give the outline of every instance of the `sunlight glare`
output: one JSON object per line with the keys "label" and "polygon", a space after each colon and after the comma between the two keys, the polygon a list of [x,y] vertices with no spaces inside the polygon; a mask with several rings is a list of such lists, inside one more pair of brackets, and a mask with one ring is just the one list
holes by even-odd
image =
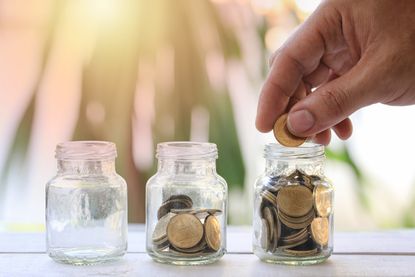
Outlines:
{"label": "sunlight glare", "polygon": [[307,14],[311,14],[317,7],[320,4],[321,0],[295,0],[295,2],[298,8],[303,12]]}
{"label": "sunlight glare", "polygon": [[94,20],[100,24],[112,22],[119,16],[121,5],[124,1],[110,0],[87,0],[82,2],[85,6],[86,11],[89,18]]}

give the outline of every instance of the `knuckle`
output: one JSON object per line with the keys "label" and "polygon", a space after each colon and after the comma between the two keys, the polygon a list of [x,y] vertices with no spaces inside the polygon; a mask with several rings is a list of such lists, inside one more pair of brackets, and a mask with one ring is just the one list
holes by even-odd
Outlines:
{"label": "knuckle", "polygon": [[346,105],[347,103],[347,92],[343,90],[339,89],[333,90],[335,89],[328,89],[321,92],[321,98],[330,113],[334,115],[340,115],[344,114]]}
{"label": "knuckle", "polygon": [[291,97],[291,93],[281,84],[279,82],[272,78],[270,78],[269,81],[269,85],[272,87],[273,91],[279,92],[281,96],[282,95],[286,97],[286,98],[290,98]]}

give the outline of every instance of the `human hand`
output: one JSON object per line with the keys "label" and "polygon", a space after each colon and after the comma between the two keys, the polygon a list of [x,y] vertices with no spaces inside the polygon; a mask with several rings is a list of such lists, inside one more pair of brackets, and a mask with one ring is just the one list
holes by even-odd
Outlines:
{"label": "human hand", "polygon": [[340,139],[346,139],[352,135],[352,124],[348,116],[360,108],[376,103],[382,103],[390,105],[406,105],[415,104],[415,1],[407,0],[329,0],[322,3],[318,8],[270,59],[270,71],[261,92],[257,110],[256,126],[259,131],[266,132],[271,130],[277,118],[282,114],[289,111],[288,120],[288,129],[295,135],[303,137],[315,136],[314,141],[327,145],[330,141],[332,128]]}

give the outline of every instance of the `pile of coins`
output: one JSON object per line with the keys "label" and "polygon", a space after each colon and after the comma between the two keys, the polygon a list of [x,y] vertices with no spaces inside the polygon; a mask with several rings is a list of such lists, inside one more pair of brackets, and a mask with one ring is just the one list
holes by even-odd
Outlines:
{"label": "pile of coins", "polygon": [[261,198],[259,210],[261,219],[260,238],[260,243],[263,250],[272,253],[279,251],[279,250],[289,255],[302,256],[307,256],[316,254],[328,245],[329,237],[329,217],[332,212],[332,191],[330,187],[326,186],[318,176],[312,175],[307,175],[300,170],[296,170],[288,176],[282,176],[272,177],[260,194]]}
{"label": "pile of coins", "polygon": [[163,253],[171,253],[180,256],[199,256],[219,251],[222,243],[221,234],[221,227],[217,216],[223,212],[218,209],[193,208],[193,201],[189,196],[183,195],[173,195],[163,202],[157,213],[158,221],[152,235],[152,242],[156,251],[163,251]]}

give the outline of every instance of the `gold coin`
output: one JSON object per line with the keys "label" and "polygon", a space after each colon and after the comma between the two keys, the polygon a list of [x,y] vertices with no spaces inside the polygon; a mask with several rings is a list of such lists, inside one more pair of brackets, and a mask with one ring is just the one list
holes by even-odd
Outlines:
{"label": "gold coin", "polygon": [[166,239],[163,243],[159,244],[154,243],[154,249],[158,251],[161,251],[169,247],[170,245],[168,240]]}
{"label": "gold coin", "polygon": [[298,169],[295,170],[295,171],[288,176],[287,175],[287,179],[292,183],[295,183],[306,186],[307,187],[311,190],[313,190],[314,186],[313,188],[312,180],[309,176],[302,171]]}
{"label": "gold coin", "polygon": [[319,184],[315,187],[314,192],[314,198],[315,206],[319,216],[323,217],[327,217],[331,213],[332,209],[332,190],[326,186],[322,184]]}
{"label": "gold coin", "polygon": [[[315,216],[315,214],[314,209],[311,209],[310,212],[303,216],[299,217],[292,217],[285,214],[281,211],[279,213],[280,217],[282,217],[286,220],[292,223],[296,223],[299,224],[303,223],[307,221],[309,221],[310,217],[312,220]],[[311,221],[310,222],[311,224]]]}
{"label": "gold coin", "polygon": [[205,239],[207,244],[212,250],[217,251],[220,249],[221,243],[221,235],[220,224],[216,217],[213,215],[209,215],[205,220],[204,225],[205,235]]}
{"label": "gold coin", "polygon": [[300,217],[305,215],[310,212],[313,207],[313,195],[311,191],[307,187],[303,186],[295,185],[289,185],[281,188],[277,196],[277,200],[278,208],[284,213],[289,216],[294,217]]}
{"label": "gold coin", "polygon": [[271,248],[270,251],[274,253],[277,249],[278,248],[278,244],[281,234],[281,224],[279,220],[277,215],[278,213],[276,208],[274,207],[271,208],[273,214],[274,222],[275,222],[274,225],[275,226],[273,232],[273,239],[272,243],[270,247]]}
{"label": "gold coin", "polygon": [[297,237],[302,236],[303,236],[303,234],[308,232],[307,228],[303,228],[305,229],[302,229],[299,231],[287,236],[280,238],[283,240],[290,240]]}
{"label": "gold coin", "polygon": [[172,245],[176,247],[185,249],[194,247],[200,242],[203,237],[204,230],[203,229],[203,225],[197,217],[193,215],[187,214],[179,214],[172,217],[167,227],[167,235],[168,239]]}
{"label": "gold coin", "polygon": [[287,245],[287,244],[291,244],[296,243],[299,241],[303,241],[304,239],[308,239],[309,236],[307,228],[304,228],[304,229],[289,237],[285,237],[281,239],[282,242]]}
{"label": "gold coin", "polygon": [[270,245],[269,244],[270,240],[269,239],[269,227],[267,221],[264,219],[262,219],[261,222],[261,232],[260,239],[261,247],[264,251],[268,251]]}
{"label": "gold coin", "polygon": [[277,141],[281,144],[288,147],[296,147],[301,145],[305,142],[307,138],[303,138],[299,137],[296,136],[291,133],[290,132],[287,127],[287,119],[288,115],[287,113],[280,116],[275,123],[273,130],[274,135]]}
{"label": "gold coin", "polygon": [[293,248],[301,245],[307,242],[308,241],[308,237],[304,237],[306,238],[303,238],[286,242],[284,241],[282,241],[282,245],[279,246],[280,249],[284,249]]}
{"label": "gold coin", "polygon": [[289,221],[282,216],[281,217],[281,213],[279,213],[279,218],[282,223],[286,226],[293,229],[301,229],[305,228],[310,225],[314,217],[314,216],[307,219],[307,221],[302,222],[298,223],[294,223]]}
{"label": "gold coin", "polygon": [[311,224],[311,234],[314,241],[318,244],[322,246],[326,246],[328,244],[329,234],[329,223],[327,218],[323,218],[319,217],[314,219]]}
{"label": "gold coin", "polygon": [[181,194],[177,194],[179,195],[173,195],[168,198],[165,202],[172,200],[177,200],[177,199],[188,202],[190,205],[191,206],[193,205],[193,201],[192,200],[189,196]]}
{"label": "gold coin", "polygon": [[199,209],[193,208],[186,208],[184,209],[171,209],[170,211],[171,213],[180,214],[186,213],[191,214],[196,216],[200,219],[204,219],[209,215],[215,215],[217,216],[222,214],[222,210],[218,209],[198,208]]}
{"label": "gold coin", "polygon": [[305,228],[309,225],[310,225],[315,216],[315,214],[314,209],[311,209],[309,213],[307,215],[300,217],[291,217],[286,215],[280,211],[278,214],[278,218],[284,223],[284,225],[293,229],[301,229]]}
{"label": "gold coin", "polygon": [[275,225],[274,219],[272,211],[270,207],[265,207],[263,211],[264,219],[268,222],[269,232],[268,230],[269,238],[270,242],[273,242],[274,235],[274,231]]}
{"label": "gold coin", "polygon": [[153,242],[158,242],[165,239],[167,236],[167,227],[169,223],[171,218],[175,216],[176,215],[172,213],[168,213],[168,214],[162,217],[157,223],[153,232],[152,237]]}
{"label": "gold coin", "polygon": [[261,193],[262,198],[266,200],[271,204],[274,206],[276,206],[277,202],[277,198],[274,194],[267,190],[266,190]]}
{"label": "gold coin", "polygon": [[218,209],[210,208],[211,209],[207,209],[207,212],[212,215],[217,215],[215,216],[220,215],[222,214],[222,210]]}
{"label": "gold coin", "polygon": [[170,199],[163,203],[161,207],[160,205],[157,215],[158,220],[159,219],[168,213],[173,209],[177,210],[178,209],[187,209],[192,207],[192,202],[187,198],[172,198],[174,199]]}
{"label": "gold coin", "polygon": [[191,248],[189,248],[185,249],[176,247],[177,248],[171,248],[173,249],[177,252],[179,252],[189,254],[197,254],[205,250],[207,244],[205,240],[203,238],[197,245]]}
{"label": "gold coin", "polygon": [[306,250],[302,250],[284,249],[283,251],[288,254],[296,256],[308,256],[313,255],[319,252],[317,248],[312,248],[314,249]]}

